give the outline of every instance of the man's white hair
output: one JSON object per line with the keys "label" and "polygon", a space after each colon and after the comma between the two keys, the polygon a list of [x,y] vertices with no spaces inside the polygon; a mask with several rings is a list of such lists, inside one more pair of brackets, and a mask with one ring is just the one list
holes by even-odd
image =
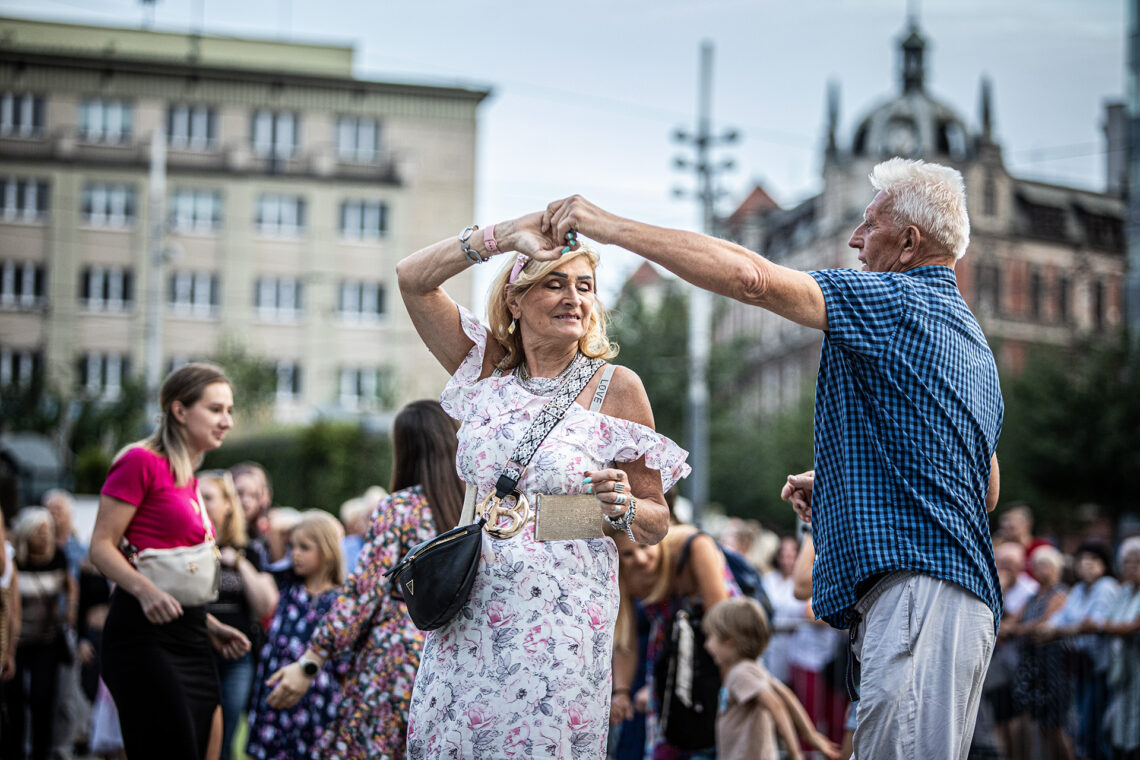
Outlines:
{"label": "man's white hair", "polygon": [[887,194],[891,200],[891,216],[899,227],[914,225],[960,259],[965,253],[969,243],[970,227],[966,204],[964,181],[960,172],[952,168],[919,160],[910,160],[896,157],[874,166],[869,178],[874,188]]}

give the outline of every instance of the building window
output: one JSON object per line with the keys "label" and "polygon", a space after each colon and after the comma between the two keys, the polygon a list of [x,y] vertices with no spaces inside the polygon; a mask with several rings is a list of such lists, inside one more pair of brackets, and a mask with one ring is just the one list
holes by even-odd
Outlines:
{"label": "building window", "polygon": [[1041,272],[1037,269],[1032,269],[1030,273],[1029,292],[1029,316],[1034,320],[1041,320],[1042,306],[1044,294],[1043,278]]}
{"label": "building window", "polygon": [[348,281],[341,282],[339,301],[339,315],[347,321],[360,322],[377,321],[385,312],[385,292],[382,284],[376,282]]}
{"label": "building window", "polygon": [[1062,275],[1058,279],[1056,285],[1057,311],[1056,310],[1058,320],[1062,323],[1068,323],[1070,316],[1070,297],[1071,283],[1067,276]]}
{"label": "building window", "polygon": [[0,136],[9,136],[30,137],[42,135],[45,129],[45,118],[44,97],[28,93],[14,93],[9,91],[0,94]]}
{"label": "building window", "polygon": [[169,107],[167,119],[167,136],[170,147],[178,149],[204,150],[214,147],[216,141],[217,117],[215,108],[199,105],[176,104]]}
{"label": "building window", "polygon": [[1092,283],[1091,290],[1091,296],[1092,320],[1094,328],[1098,331],[1104,330],[1105,324],[1105,315],[1106,309],[1105,286],[1102,280],[1097,280]]}
{"label": "building window", "polygon": [[977,278],[976,295],[980,312],[990,315],[1000,316],[1002,312],[1001,291],[1001,270],[997,264],[982,264],[977,267]]}
{"label": "building window", "polygon": [[134,224],[136,215],[136,192],[134,186],[125,184],[96,182],[88,184],[84,187],[82,201],[82,218],[87,224],[100,227],[121,228]]}
{"label": "building window", "polygon": [[254,153],[260,157],[289,158],[295,153],[298,143],[299,122],[296,113],[285,111],[256,110],[253,115],[251,135]]}
{"label": "building window", "polygon": [[286,235],[293,236],[303,232],[305,224],[305,201],[301,196],[273,194],[263,194],[258,201],[255,222],[259,231],[266,234]]}
{"label": "building window", "polygon": [[121,267],[105,267],[96,265],[85,268],[81,276],[80,296],[83,307],[90,311],[114,313],[128,311],[133,304],[133,274],[129,269]]}
{"label": "building window", "polygon": [[992,175],[987,175],[984,182],[983,189],[983,215],[988,216],[993,216],[997,214],[997,191],[996,182]]}
{"label": "building window", "polygon": [[46,279],[44,266],[28,262],[16,262],[8,260],[0,262],[0,308],[7,309],[33,308],[43,305]]}
{"label": "building window", "polygon": [[278,401],[286,401],[298,398],[301,394],[301,368],[299,363],[279,361],[276,366],[277,377],[276,388],[276,397]]}
{"label": "building window", "polygon": [[173,192],[169,204],[169,221],[171,228],[179,232],[210,232],[220,228],[222,219],[222,201],[220,191],[198,190],[179,188]]}
{"label": "building window", "polygon": [[380,127],[376,118],[347,116],[340,116],[337,121],[336,140],[336,150],[338,158],[343,161],[366,162],[374,161],[379,156]]}
{"label": "building window", "polygon": [[91,396],[111,400],[117,399],[121,391],[123,380],[129,376],[129,359],[126,355],[91,353],[82,355],[79,362],[79,378],[81,388]]}
{"label": "building window", "polygon": [[36,221],[46,218],[49,206],[49,189],[46,181],[23,177],[0,177],[0,218],[4,221]]}
{"label": "building window", "polygon": [[40,371],[41,365],[41,357],[38,351],[15,349],[7,347],[0,347],[0,387],[29,385]]}
{"label": "building window", "polygon": [[388,219],[388,208],[386,204],[381,202],[355,201],[344,201],[340,207],[340,229],[343,237],[349,239],[377,239],[387,233]]}
{"label": "building window", "polygon": [[116,144],[130,140],[133,132],[133,104],[123,100],[94,98],[83,100],[80,105],[79,118],[79,137],[89,142]]}
{"label": "building window", "polygon": [[263,277],[256,280],[254,297],[255,307],[259,318],[270,321],[292,321],[299,317],[303,308],[303,288],[301,282],[291,277]]}
{"label": "building window", "polygon": [[385,372],[378,368],[370,367],[341,368],[339,385],[340,389],[339,400],[341,406],[351,410],[374,409],[382,405],[385,392]]}
{"label": "building window", "polygon": [[217,313],[219,302],[218,276],[207,272],[180,271],[173,274],[169,281],[169,301],[172,313],[181,316],[210,317]]}

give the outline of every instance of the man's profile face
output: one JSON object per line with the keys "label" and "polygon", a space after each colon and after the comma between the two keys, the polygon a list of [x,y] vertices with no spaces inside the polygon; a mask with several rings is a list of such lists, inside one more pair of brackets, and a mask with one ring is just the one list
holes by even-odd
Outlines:
{"label": "man's profile face", "polygon": [[899,259],[902,252],[902,231],[897,226],[891,216],[891,202],[889,197],[881,190],[867,207],[864,213],[864,221],[855,229],[847,245],[860,251],[858,257],[863,266],[862,271],[878,272],[903,271],[903,267]]}
{"label": "man's profile face", "polygon": [[247,522],[251,522],[263,513],[264,509],[267,505],[267,487],[264,479],[257,472],[246,472],[238,476],[234,481],[243,512]]}

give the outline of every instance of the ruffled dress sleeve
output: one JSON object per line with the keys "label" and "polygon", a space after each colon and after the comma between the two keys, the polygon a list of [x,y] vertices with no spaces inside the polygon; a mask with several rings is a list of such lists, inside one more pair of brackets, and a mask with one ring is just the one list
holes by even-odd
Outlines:
{"label": "ruffled dress sleeve", "polygon": [[686,462],[689,453],[670,439],[648,427],[629,420],[602,415],[599,425],[600,438],[599,445],[601,458],[616,462],[632,462],[644,457],[646,466],[660,472],[663,491],[667,491],[679,481],[690,474],[691,468]]}
{"label": "ruffled dress sleeve", "polygon": [[456,371],[450,379],[440,397],[440,403],[445,412],[454,419],[463,421],[477,392],[474,387],[480,377],[489,336],[487,328],[479,322],[471,312],[462,306],[458,306],[460,321],[463,332],[474,344]]}

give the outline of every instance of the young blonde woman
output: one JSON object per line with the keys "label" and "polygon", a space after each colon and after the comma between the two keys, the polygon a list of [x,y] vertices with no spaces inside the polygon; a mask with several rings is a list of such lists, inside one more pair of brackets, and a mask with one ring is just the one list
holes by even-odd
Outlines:
{"label": "young blonde woman", "polygon": [[[249,544],[244,515],[231,474],[224,469],[198,473],[199,487],[207,513],[217,530],[217,542],[220,552],[218,599],[207,605],[207,611],[220,621],[239,630],[252,640],[257,640],[260,620],[273,613],[278,599],[278,590],[273,578],[261,564],[260,553],[247,551]],[[215,653],[215,663],[219,672],[223,721],[223,732],[220,760],[229,760],[232,739],[241,714],[248,704],[256,665],[252,651],[234,660],[230,660]]]}
{"label": "young blonde woman", "polygon": [[115,586],[105,625],[101,657],[104,679],[118,708],[125,749],[129,757],[155,757],[197,760],[219,756],[222,728],[218,677],[213,660],[212,647],[228,657],[239,657],[250,649],[246,635],[208,615],[205,606],[185,606],[138,571],[119,548],[123,540],[137,551],[198,546],[214,530],[204,528],[194,469],[206,451],[218,448],[233,425],[233,395],[230,383],[220,368],[209,364],[188,364],[169,374],[160,389],[160,420],[154,435],[127,447],[114,459],[104,485],[90,545],[90,559]]}

